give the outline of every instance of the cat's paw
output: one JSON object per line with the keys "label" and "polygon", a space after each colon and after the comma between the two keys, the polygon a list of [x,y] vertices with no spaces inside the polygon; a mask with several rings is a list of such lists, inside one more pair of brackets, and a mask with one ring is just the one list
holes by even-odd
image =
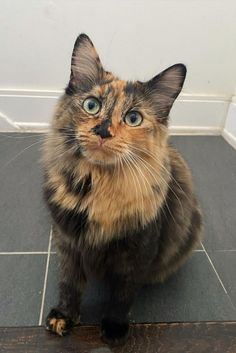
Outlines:
{"label": "cat's paw", "polygon": [[73,321],[68,317],[67,317],[57,309],[52,309],[48,315],[46,319],[46,329],[60,336],[64,336],[70,332],[73,326]]}
{"label": "cat's paw", "polygon": [[102,340],[106,343],[110,345],[115,346],[122,345],[127,341],[129,333],[129,323],[127,322],[118,322],[112,319],[108,318],[104,318],[101,324]]}

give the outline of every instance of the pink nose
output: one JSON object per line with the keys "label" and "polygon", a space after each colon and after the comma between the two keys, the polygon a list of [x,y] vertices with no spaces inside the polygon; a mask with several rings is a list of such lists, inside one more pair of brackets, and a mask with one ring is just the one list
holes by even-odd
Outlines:
{"label": "pink nose", "polygon": [[100,137],[99,140],[99,146],[101,146],[105,143],[105,139]]}

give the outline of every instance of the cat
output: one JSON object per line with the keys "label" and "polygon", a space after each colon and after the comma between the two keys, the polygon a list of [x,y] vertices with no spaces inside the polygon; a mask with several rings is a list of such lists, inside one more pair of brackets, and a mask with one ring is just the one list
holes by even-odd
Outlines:
{"label": "cat", "polygon": [[80,34],[75,42],[71,63],[71,73],[69,83],[58,103],[53,119],[51,129],[43,145],[44,196],[54,221],[54,239],[58,248],[61,275],[58,305],[51,310],[46,319],[46,329],[63,336],[79,321],[81,297],[87,281],[92,278],[104,279],[110,289],[110,299],[101,323],[102,340],[112,345],[123,344],[127,339],[129,331],[128,314],[135,296],[139,288],[146,284],[162,282],[179,268],[199,243],[202,235],[202,215],[193,190],[191,173],[186,163],[178,152],[168,143],[168,118],[171,107],[182,89],[186,74],[186,68],[182,63],[171,66],[147,82],[121,80],[104,69],[92,42],[86,34]]}

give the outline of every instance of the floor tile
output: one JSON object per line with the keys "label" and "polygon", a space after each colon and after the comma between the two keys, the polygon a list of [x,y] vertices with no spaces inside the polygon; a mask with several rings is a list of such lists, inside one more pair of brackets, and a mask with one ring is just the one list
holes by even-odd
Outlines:
{"label": "floor tile", "polygon": [[0,281],[1,285],[0,298],[0,326],[25,326],[38,325],[44,279],[46,262],[46,255],[0,255]]}
{"label": "floor tile", "polygon": [[0,134],[0,177],[1,181],[0,186],[0,212],[1,216],[0,229],[0,236],[1,240],[0,247],[0,252],[13,251],[43,251],[47,250],[49,237],[50,225],[49,215],[42,198],[42,169],[39,162],[40,156],[40,150],[41,143],[38,143],[43,135],[15,134]]}
{"label": "floor tile", "polygon": [[139,322],[149,322],[194,321],[236,320],[236,312],[230,300],[225,293],[212,268],[205,254],[199,252],[194,254],[192,258],[182,267],[178,273],[174,275],[165,283],[160,285],[146,287],[141,292],[135,303],[132,313],[132,317]]}
{"label": "floor tile", "polygon": [[196,192],[203,210],[204,215],[205,235],[204,244],[207,250],[221,250],[236,249],[236,238],[235,234],[236,224],[236,186],[235,182],[236,178],[236,152],[222,137],[214,136],[174,136],[170,138],[173,143],[182,153],[192,170],[195,184]]}
{"label": "floor tile", "polygon": [[[163,284],[147,286],[141,290],[137,298],[131,311],[131,321],[136,322],[162,322],[175,321],[236,320],[236,311],[232,305],[230,300],[224,292],[205,254],[201,252],[196,252],[190,260],[182,267],[180,271]],[[99,322],[105,310],[108,296],[108,292],[103,283],[95,282],[89,284],[88,288],[84,294],[81,317],[82,324],[90,324]],[[58,271],[57,256],[52,254],[50,264],[45,306],[45,315],[50,307],[56,304],[58,295],[57,291]]]}
{"label": "floor tile", "polygon": [[222,252],[220,251],[216,251],[214,252],[209,252],[209,256],[210,256],[215,267],[220,277],[223,282],[226,289],[228,293],[231,298],[234,305],[236,308],[236,251],[234,252],[226,251]]}

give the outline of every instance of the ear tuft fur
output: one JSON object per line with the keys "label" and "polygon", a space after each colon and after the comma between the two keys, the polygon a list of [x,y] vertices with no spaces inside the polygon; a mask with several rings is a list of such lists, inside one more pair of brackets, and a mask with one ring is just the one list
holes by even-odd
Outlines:
{"label": "ear tuft fur", "polygon": [[70,81],[66,91],[67,94],[72,94],[80,90],[85,91],[91,89],[93,85],[97,84],[102,79],[104,72],[101,62],[92,42],[86,34],[82,33],[77,38],[74,45],[71,62],[71,72]]}
{"label": "ear tuft fur", "polygon": [[146,95],[151,101],[155,105],[155,109],[159,118],[167,118],[169,114],[171,108],[175,100],[178,96],[183,86],[185,79],[187,70],[184,64],[179,63],[172,66],[163,71],[149,81],[144,84],[145,86]]}

